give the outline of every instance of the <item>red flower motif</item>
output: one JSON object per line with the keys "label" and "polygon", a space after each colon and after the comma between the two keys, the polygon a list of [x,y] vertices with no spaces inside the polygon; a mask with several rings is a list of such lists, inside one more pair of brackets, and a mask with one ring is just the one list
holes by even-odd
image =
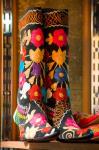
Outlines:
{"label": "red flower motif", "polygon": [[46,127],[42,129],[41,132],[44,133],[49,133],[47,132],[51,131],[51,127]]}
{"label": "red flower motif", "polygon": [[39,28],[34,30],[33,30],[31,34],[31,43],[32,43],[37,47],[41,47],[39,46],[44,45],[44,36],[43,31]]}
{"label": "red flower motif", "polygon": [[33,85],[29,91],[28,92],[29,96],[31,101],[36,100],[40,101],[42,97],[42,95],[40,89],[38,85]]}
{"label": "red flower motif", "polygon": [[58,29],[54,31],[53,36],[53,43],[57,45],[59,47],[66,46],[67,42],[67,36],[64,30],[62,29]]}
{"label": "red flower motif", "polygon": [[24,62],[26,54],[26,49],[24,48],[23,47],[21,52],[22,54],[22,58],[21,58]]}
{"label": "red flower motif", "polygon": [[60,101],[68,99],[67,98],[66,89],[64,88],[57,88],[57,89],[53,94],[53,98],[57,99],[56,100],[56,101]]}

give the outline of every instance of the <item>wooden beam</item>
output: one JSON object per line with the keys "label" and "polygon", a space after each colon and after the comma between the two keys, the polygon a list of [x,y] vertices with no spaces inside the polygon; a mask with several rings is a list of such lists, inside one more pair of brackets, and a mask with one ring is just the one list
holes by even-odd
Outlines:
{"label": "wooden beam", "polygon": [[92,112],[91,111],[91,0],[83,0],[82,3],[82,36],[83,34],[82,39],[82,74],[83,78],[82,83],[82,111],[88,113]]}
{"label": "wooden beam", "polygon": [[59,149],[66,150],[79,150],[80,147],[80,150],[85,150],[89,149],[91,150],[96,149],[94,150],[99,150],[99,144],[95,143],[97,144],[93,143],[63,143],[55,141],[42,143],[37,143],[29,142],[31,143],[27,142],[15,141],[2,141],[1,144],[1,148],[9,148],[20,149],[25,150],[23,149],[34,150],[61,150]]}

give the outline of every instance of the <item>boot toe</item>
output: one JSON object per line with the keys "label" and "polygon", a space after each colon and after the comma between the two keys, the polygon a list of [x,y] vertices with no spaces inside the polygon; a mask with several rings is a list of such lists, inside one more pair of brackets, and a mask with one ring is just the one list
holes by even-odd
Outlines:
{"label": "boot toe", "polygon": [[32,127],[31,128],[27,127],[25,131],[21,137],[20,136],[21,140],[29,141],[40,142],[53,140],[57,138],[59,134],[59,130],[55,128],[50,127],[46,127],[41,129]]}
{"label": "boot toe", "polygon": [[61,130],[59,136],[58,135],[58,140],[65,142],[66,141],[76,141],[76,142],[80,140],[82,141],[83,140],[88,140],[92,138],[93,136],[93,131],[89,129],[87,130],[81,129],[73,130],[75,129],[72,130],[69,129],[65,130]]}

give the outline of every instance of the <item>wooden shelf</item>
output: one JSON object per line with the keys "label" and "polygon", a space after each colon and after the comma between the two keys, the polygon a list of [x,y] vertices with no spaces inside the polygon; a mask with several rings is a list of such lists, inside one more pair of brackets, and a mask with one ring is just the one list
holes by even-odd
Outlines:
{"label": "wooden shelf", "polygon": [[99,143],[63,143],[55,141],[42,143],[25,142],[18,141],[2,141],[1,144],[1,148],[7,148],[20,149],[25,150],[23,149],[34,150],[80,150],[78,149],[83,150],[90,150],[88,149],[93,150],[99,150]]}

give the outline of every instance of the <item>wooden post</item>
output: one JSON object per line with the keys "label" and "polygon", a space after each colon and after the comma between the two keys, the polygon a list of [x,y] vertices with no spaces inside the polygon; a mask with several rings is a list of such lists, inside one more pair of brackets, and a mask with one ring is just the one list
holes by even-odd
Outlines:
{"label": "wooden post", "polygon": [[[12,111],[12,115],[13,115],[16,108],[17,102],[17,87],[18,83],[17,78],[18,67],[17,66],[18,55],[17,40],[18,42],[17,37],[18,31],[17,27],[18,29],[17,24],[17,0],[13,0],[12,16],[13,20],[12,28],[13,28],[12,32],[13,36],[12,34],[13,39],[12,44],[13,42],[12,47],[11,62],[11,67],[12,65],[11,70],[12,68],[11,73],[11,78],[12,76],[11,81],[11,97]],[[16,140],[17,138],[17,129],[16,125],[13,121],[12,119],[12,140]]]}
{"label": "wooden post", "polygon": [[83,77],[82,84],[82,111],[88,113],[90,113],[91,107],[90,109],[91,105],[91,0],[83,0],[82,3],[82,36],[83,34],[82,39],[82,53],[83,51],[82,56],[82,73]]}
{"label": "wooden post", "polygon": [[3,30],[2,21],[3,9],[2,0],[0,2],[0,136],[2,139],[2,120],[3,106]]}

